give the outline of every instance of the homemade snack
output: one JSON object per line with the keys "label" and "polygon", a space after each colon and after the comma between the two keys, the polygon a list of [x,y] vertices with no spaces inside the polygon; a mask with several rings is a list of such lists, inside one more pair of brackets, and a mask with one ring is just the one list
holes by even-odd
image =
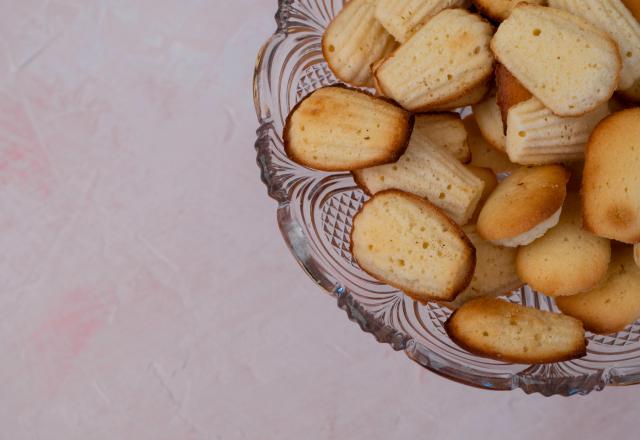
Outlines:
{"label": "homemade snack", "polygon": [[482,239],[477,232],[475,225],[469,225],[462,228],[476,249],[476,267],[470,285],[465,291],[458,295],[453,302],[441,302],[452,310],[473,299],[484,296],[496,296],[506,294],[521,287],[523,283],[516,273],[515,263],[517,250],[513,248],[500,247],[492,244]]}
{"label": "homemade snack", "polygon": [[622,68],[620,74],[619,87],[622,91],[631,88],[640,77],[640,24],[620,0],[549,0],[550,6],[556,8],[565,10],[588,21],[598,28],[605,32],[617,43],[622,62]]}
{"label": "homemade snack", "polygon": [[507,173],[519,168],[519,166],[510,162],[508,156],[492,147],[484,138],[481,134],[478,126],[473,115],[467,115],[463,120],[468,136],[467,140],[471,153],[472,158],[470,164],[478,167],[489,168],[496,174]]}
{"label": "homemade snack", "polygon": [[573,295],[593,289],[603,280],[607,272],[611,256],[610,240],[596,236],[582,228],[582,221],[579,197],[575,195],[568,195],[558,224],[547,232],[544,236],[525,246],[518,249],[517,258],[517,272],[521,279],[535,289],[551,297]]}
{"label": "homemade snack", "polygon": [[617,87],[621,66],[621,62],[616,43],[605,33],[599,30],[587,21],[563,10],[522,3],[513,10],[510,17],[501,24],[491,43],[491,47],[496,57],[522,84],[529,91],[554,113],[560,116],[578,116],[593,110],[610,98]]}
{"label": "homemade snack", "polygon": [[566,185],[569,179],[569,172],[560,165],[549,165],[537,167],[524,167],[515,171],[498,185],[483,207],[478,218],[477,227],[479,233],[485,239],[499,245],[513,247],[525,245],[532,242],[558,223],[559,218],[566,195]]}
{"label": "homemade snack", "polygon": [[534,364],[559,362],[580,357],[586,355],[586,344],[583,325],[579,320],[563,315],[525,307],[495,298],[479,298],[465,304],[453,313],[445,325],[447,332],[453,341],[473,353],[499,360],[519,363]]}
{"label": "homemade snack", "polygon": [[481,102],[473,106],[473,112],[477,123],[484,138],[495,148],[502,152],[506,151],[506,138],[500,109],[497,103],[497,94],[496,90],[492,90],[486,98]]}
{"label": "homemade snack", "polygon": [[588,139],[596,125],[609,114],[608,103],[602,104],[592,111],[577,117],[563,117],[555,115],[536,98],[533,97],[512,107],[508,111],[506,146],[507,154],[512,162],[528,165],[536,165],[580,160],[584,160],[584,152]]}
{"label": "homemade snack", "polygon": [[353,171],[354,178],[357,184],[370,194],[374,194],[387,189],[397,189],[411,193],[426,199],[443,210],[456,222],[461,225],[467,223],[474,211],[482,195],[484,185],[483,181],[479,179],[453,156],[451,152],[433,142],[429,138],[412,136],[409,146],[404,154],[396,163]]}
{"label": "homemade snack", "polygon": [[431,299],[451,301],[469,285],[473,274],[476,260],[474,247],[461,229],[436,207],[427,201],[416,196],[396,190],[389,190],[377,194],[367,201],[354,218],[351,239],[351,249],[353,257],[362,268],[376,278],[400,289],[413,298],[419,301],[427,301]]}
{"label": "homemade snack", "polygon": [[420,114],[415,116],[415,121],[412,138],[420,138],[424,137],[436,144],[451,152],[454,157],[463,163],[468,163],[471,159],[471,155],[467,141],[467,133],[464,125],[458,113],[436,113],[432,114]]}
{"label": "homemade snack", "polygon": [[376,0],[352,0],[344,7],[327,28],[322,38],[322,49],[324,57],[336,77],[343,81],[356,86],[373,86],[371,64],[390,54],[396,46],[394,39],[375,18]]}
{"label": "homemade snack", "polygon": [[472,165],[468,165],[467,168],[477,177],[484,182],[484,186],[482,194],[480,199],[472,216],[472,221],[475,223],[480,212],[486,201],[491,194],[498,185],[498,181],[496,176],[494,172],[489,168],[485,168],[479,167]]}
{"label": "homemade snack", "polygon": [[423,25],[431,18],[444,9],[456,7],[463,7],[467,0],[378,0],[375,12],[375,17],[396,40],[402,43],[406,41],[415,31]]}
{"label": "homemade snack", "polygon": [[632,244],[640,241],[640,108],[632,108],[614,114],[601,121],[592,133],[587,146],[582,190],[584,227],[600,236]]}
{"label": "homemade snack", "polygon": [[546,0],[473,0],[473,2],[481,13],[488,16],[495,21],[502,21],[508,18],[512,10],[516,7],[518,3],[526,2],[529,3],[542,4],[546,3]]}
{"label": "homemade snack", "polygon": [[506,67],[498,63],[495,70],[495,79],[497,91],[497,103],[500,109],[504,128],[504,132],[506,135],[507,127],[507,116],[510,108],[520,103],[529,100],[533,95],[511,74]]}
{"label": "homemade snack", "polygon": [[640,243],[635,245],[634,246],[634,259],[637,265],[640,267]]}
{"label": "homemade snack", "polygon": [[345,171],[394,162],[400,157],[408,145],[414,122],[413,116],[401,108],[385,100],[373,97],[366,93],[342,87],[332,86],[316,90],[301,101],[288,116],[283,135],[285,151],[292,160],[302,165],[325,171]]}
{"label": "homemade snack", "polygon": [[377,88],[382,94],[395,100],[405,108],[413,112],[426,111],[460,98],[487,81],[493,70],[493,56],[489,48],[489,44],[493,30],[491,26],[479,16],[462,9],[445,9],[431,19],[392,54],[373,68]]}
{"label": "homemade snack", "polygon": [[594,290],[576,295],[556,298],[556,303],[562,312],[581,320],[587,330],[604,334],[620,331],[640,317],[640,268],[634,262],[632,247],[618,245],[613,247],[612,259],[605,282]]}

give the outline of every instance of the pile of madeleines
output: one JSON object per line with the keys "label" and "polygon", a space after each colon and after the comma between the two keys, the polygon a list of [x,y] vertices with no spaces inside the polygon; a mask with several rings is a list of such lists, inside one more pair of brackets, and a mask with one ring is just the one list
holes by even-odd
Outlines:
{"label": "pile of madeleines", "polygon": [[[445,327],[451,339],[465,349],[482,356],[518,363],[547,363],[572,359],[586,355],[585,329],[597,333],[615,333],[640,318],[640,108],[634,107],[640,100],[640,0],[350,0],[327,28],[322,41],[322,50],[329,67],[342,84],[318,89],[303,99],[288,115],[283,134],[286,155],[301,165],[322,171],[351,172],[358,186],[371,196],[354,218],[351,240],[352,256],[363,270],[421,302],[436,301],[454,310]],[[561,314],[529,308],[497,298],[525,285],[554,298]],[[461,120],[460,109],[470,106],[474,112]]]}

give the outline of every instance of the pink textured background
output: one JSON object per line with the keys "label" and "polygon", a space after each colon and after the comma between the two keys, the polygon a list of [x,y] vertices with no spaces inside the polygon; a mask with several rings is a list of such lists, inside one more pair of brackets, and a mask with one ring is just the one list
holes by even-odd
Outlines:
{"label": "pink textured background", "polygon": [[251,96],[252,66],[259,46],[274,29],[275,0],[0,0],[0,439],[38,439],[190,439],[611,438],[636,433],[640,388],[612,389],[583,398],[544,398],[516,392],[493,393],[465,387],[431,374],[364,334],[305,276],[286,249],[276,228],[274,207],[259,180],[253,147],[256,122]]}

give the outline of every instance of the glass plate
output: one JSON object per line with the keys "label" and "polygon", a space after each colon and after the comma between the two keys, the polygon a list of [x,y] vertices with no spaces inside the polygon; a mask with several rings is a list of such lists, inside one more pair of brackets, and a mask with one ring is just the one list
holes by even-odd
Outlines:
{"label": "glass plate", "polygon": [[[511,364],[478,357],[460,348],[448,338],[442,326],[452,311],[434,303],[422,304],[412,300],[401,292],[370,277],[357,266],[349,251],[349,239],[353,216],[366,198],[348,173],[331,174],[310,170],[291,162],[284,153],[281,135],[284,121],[290,109],[302,98],[317,88],[337,82],[323,59],[321,48],[321,37],[326,26],[342,7],[343,0],[281,0],[276,17],[277,31],[259,51],[254,78],[254,100],[260,125],[256,145],[258,165],[269,195],[278,202],[277,218],[284,239],[300,265],[313,280],[337,300],[338,306],[366,332],[372,333],[377,340],[405,353],[408,357],[431,371],[456,381],[479,387],[496,390],[522,389],[527,393],[570,395],[583,394],[602,389],[607,385],[626,385],[640,382],[640,321],[616,334],[606,335],[588,334],[588,354],[584,358],[567,362],[541,365]],[[509,295],[510,301],[545,310],[558,311],[553,300],[526,287]]]}

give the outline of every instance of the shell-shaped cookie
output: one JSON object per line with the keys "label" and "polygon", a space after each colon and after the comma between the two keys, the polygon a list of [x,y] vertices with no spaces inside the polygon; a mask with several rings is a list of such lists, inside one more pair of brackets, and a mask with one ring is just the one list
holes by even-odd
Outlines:
{"label": "shell-shaped cookie", "polygon": [[347,88],[343,86],[331,86],[316,90],[303,99],[290,113],[285,124],[283,135],[285,151],[289,158],[302,165],[324,171],[347,171],[394,162],[401,156],[407,147],[414,123],[414,117],[405,110],[386,100],[374,97],[362,91]]}
{"label": "shell-shaped cookie", "polygon": [[633,108],[615,113],[601,121],[594,130],[587,144],[582,184],[584,227],[600,236],[631,244],[640,243],[640,159],[640,108]]}
{"label": "shell-shaped cookie", "polygon": [[322,41],[323,54],[330,68],[339,80],[357,86],[373,86],[371,65],[391,53],[396,46],[394,39],[374,17],[376,0],[353,0],[347,4],[326,29]]}
{"label": "shell-shaped cookie", "polygon": [[517,272],[522,279],[534,289],[550,296],[566,296],[578,294],[595,288],[605,278],[611,257],[611,246],[609,240],[595,235],[583,229],[579,196],[571,193],[567,198],[558,224],[547,232],[544,236],[530,244],[518,249],[517,262]]}
{"label": "shell-shaped cookie", "polygon": [[401,158],[395,163],[354,171],[355,181],[371,195],[389,189],[397,189],[417,195],[428,200],[449,215],[458,224],[465,224],[471,217],[482,195],[484,183],[455,158],[452,153],[428,139],[423,137],[412,137],[408,148]]}
{"label": "shell-shaped cookie", "polygon": [[586,355],[586,344],[583,325],[580,321],[572,317],[515,304],[495,298],[479,298],[465,304],[452,315],[444,326],[452,340],[473,353],[503,361],[528,364],[547,363],[558,362]]}
{"label": "shell-shaped cookie", "polygon": [[620,74],[619,89],[624,90],[631,88],[640,77],[640,24],[625,6],[621,0],[549,0],[550,6],[565,10],[575,15],[580,16],[610,35],[617,43],[622,61],[622,69]]}
{"label": "shell-shaped cookie", "polygon": [[492,73],[493,63],[493,56],[488,46],[493,32],[491,25],[478,16],[462,9],[448,9],[441,12],[431,19],[406,42],[374,69],[377,85],[382,94],[393,99],[410,111],[427,111],[445,103],[453,101],[463,96],[485,82]]}
{"label": "shell-shaped cookie", "polygon": [[611,263],[604,282],[593,290],[581,294],[556,298],[556,303],[561,311],[582,321],[586,329],[596,333],[606,334],[620,331],[640,317],[640,268],[634,262],[632,249],[628,246],[613,246]]}
{"label": "shell-shaped cookie", "polygon": [[499,245],[513,247],[529,244],[541,236],[549,229],[557,224],[566,195],[566,186],[569,179],[569,172],[561,166],[555,165],[536,167],[523,167],[517,170],[499,184],[482,208],[477,223],[477,230],[483,238]]}
{"label": "shell-shaped cookie", "polygon": [[471,279],[476,263],[475,249],[462,230],[434,205],[419,197],[398,190],[389,190],[377,194],[367,201],[353,219],[353,227],[351,235],[351,252],[358,264],[366,271],[378,279],[403,290],[406,294],[419,301],[427,301],[432,299],[451,300],[467,287]]}
{"label": "shell-shaped cookie", "polygon": [[500,25],[491,43],[491,47],[496,57],[522,84],[529,91],[554,113],[561,116],[578,116],[593,110],[611,97],[618,85],[621,63],[616,43],[605,33],[584,19],[559,9],[521,3],[512,12],[509,18]]}

